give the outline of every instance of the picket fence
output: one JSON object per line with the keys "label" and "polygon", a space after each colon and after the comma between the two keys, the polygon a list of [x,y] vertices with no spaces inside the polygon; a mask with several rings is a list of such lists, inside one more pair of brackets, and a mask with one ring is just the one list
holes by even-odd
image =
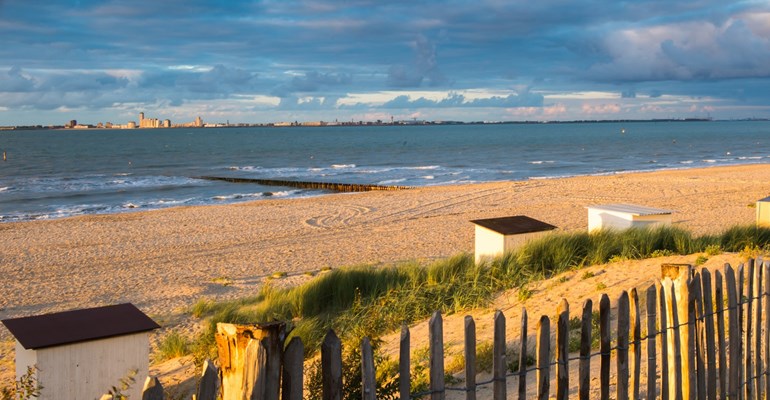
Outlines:
{"label": "picket fence", "polygon": [[[599,302],[599,350],[592,353],[592,333],[593,305],[591,300],[584,301],[580,314],[580,353],[570,358],[568,354],[570,311],[566,299],[559,304],[554,330],[548,315],[538,319],[535,336],[535,365],[527,365],[529,332],[527,310],[522,311],[518,370],[510,372],[506,358],[505,315],[498,310],[494,317],[492,378],[486,381],[476,382],[476,332],[473,317],[465,317],[465,366],[463,387],[450,387],[445,382],[442,316],[437,311],[429,321],[430,389],[417,393],[410,392],[410,332],[406,326],[401,331],[399,362],[399,394],[402,399],[427,398],[441,400],[451,391],[463,393],[466,400],[475,400],[480,387],[491,385],[492,399],[499,400],[508,399],[508,378],[517,378],[517,399],[533,398],[533,391],[528,392],[528,384],[535,383],[535,395],[539,400],[551,397],[551,385],[555,385],[555,398],[559,400],[571,397],[610,399],[610,387],[615,387],[615,399],[760,399],[770,390],[770,263],[750,260],[735,270],[727,263],[722,271],[715,271],[712,288],[712,275],[706,268],[697,273],[688,265],[663,266],[663,271],[669,275],[646,289],[646,334],[642,335],[642,316],[636,288],[621,293],[616,304],[615,324],[611,324],[610,298],[604,293]],[[279,346],[276,354],[269,354],[268,338],[248,340],[253,355],[243,357],[246,362],[242,391],[227,393],[219,388],[226,370],[218,371],[211,362],[206,362],[196,400],[231,399],[299,400],[303,398],[303,344],[296,336],[285,346]],[[321,347],[323,400],[340,400],[342,395],[342,360],[340,339],[330,330]],[[370,341],[367,337],[361,343],[362,399],[376,399],[375,365]],[[156,379],[148,378],[143,400],[163,400],[163,391]],[[600,364],[598,396],[591,391],[591,362],[598,358]],[[578,382],[570,382],[569,363],[578,364]],[[280,360],[280,367],[266,368],[275,357]],[[616,379],[611,381],[610,372],[614,357]],[[646,347],[646,362],[642,356],[642,347]]]}

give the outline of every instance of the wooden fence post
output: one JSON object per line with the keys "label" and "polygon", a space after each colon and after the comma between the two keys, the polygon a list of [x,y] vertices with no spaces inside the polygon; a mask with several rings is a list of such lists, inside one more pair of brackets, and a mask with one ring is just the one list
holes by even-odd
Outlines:
{"label": "wooden fence post", "polygon": [[677,301],[679,300],[675,289],[675,284],[670,278],[666,277],[662,283],[666,301],[666,312],[667,326],[669,330],[667,335],[668,375],[668,387],[669,389],[668,398],[676,400],[683,398],[682,378],[683,372],[681,353],[681,342]]}
{"label": "wooden fence post", "polygon": [[715,306],[717,321],[718,354],[719,368],[718,374],[719,376],[719,387],[718,398],[723,399],[727,399],[727,353],[725,348],[726,342],[725,334],[724,301],[725,300],[723,286],[722,272],[718,270],[715,273],[715,290],[714,294],[715,300]]}
{"label": "wooden fence post", "polygon": [[197,400],[216,400],[219,395],[219,371],[212,361],[207,359],[204,363],[199,384],[198,383]]}
{"label": "wooden fence post", "polygon": [[157,377],[152,377],[148,376],[145,381],[142,392],[142,400],[164,400],[164,390],[162,386]]}
{"label": "wooden fence post", "polygon": [[765,307],[764,307],[766,315],[764,323],[764,332],[765,356],[764,360],[765,386],[766,397],[770,397],[770,263],[764,261],[762,265],[765,293],[763,293]]}
{"label": "wooden fence post", "polygon": [[691,333],[694,333],[694,356],[697,387],[696,395],[698,399],[706,399],[707,395],[706,384],[707,374],[705,364],[705,354],[706,349],[705,342],[705,329],[703,321],[703,298],[700,275],[697,271],[690,284],[689,292],[691,301],[690,308]]}
{"label": "wooden fence post", "polygon": [[223,400],[240,399],[244,396],[244,391],[251,393],[256,390],[264,400],[278,400],[280,385],[281,356],[285,334],[285,323],[279,322],[266,324],[248,325],[238,325],[222,323],[218,323],[215,338],[217,345],[220,363],[222,370],[222,394]]}
{"label": "wooden fence post", "polygon": [[589,400],[590,396],[590,356],[592,341],[592,299],[586,299],[583,305],[581,324],[581,342],[580,351],[579,374],[579,400]]}
{"label": "wooden fence post", "polygon": [[728,369],[730,374],[728,384],[727,394],[726,398],[731,399],[737,399],[740,388],[740,369],[742,369],[740,347],[741,335],[738,316],[737,304],[738,296],[736,288],[735,273],[730,265],[726,263],[725,272],[725,283],[727,287],[728,309],[728,320],[730,360]]}
{"label": "wooden fence post", "polygon": [[629,327],[630,323],[629,312],[629,299],[627,291],[622,291],[618,301],[617,336],[617,369],[616,400],[627,400],[629,395]]}
{"label": "wooden fence post", "polygon": [[670,391],[669,386],[669,379],[670,373],[669,369],[668,340],[669,335],[668,328],[668,320],[666,290],[662,281],[657,281],[657,286],[659,287],[658,300],[660,316],[660,342],[659,342],[661,349],[661,386],[660,395],[662,400],[669,400]]}
{"label": "wooden fence post", "polygon": [[714,304],[712,297],[712,293],[711,272],[704,267],[701,272],[702,293],[703,301],[703,313],[705,320],[706,356],[707,372],[707,395],[709,400],[717,400],[717,378],[718,380],[715,344]]}
{"label": "wooden fence post", "polygon": [[610,302],[607,294],[602,294],[599,305],[600,313],[600,394],[601,400],[609,400],[610,374],[611,351],[610,344]]}
{"label": "wooden fence post", "polygon": [[443,323],[440,311],[435,311],[429,321],[430,359],[430,387],[432,400],[444,400],[445,394],[443,340]]}
{"label": "wooden fence post", "polygon": [[550,372],[550,319],[546,316],[541,316],[537,328],[537,374],[537,398],[540,400],[549,400]]}
{"label": "wooden fence post", "polygon": [[695,344],[695,340],[694,330],[695,322],[693,317],[694,311],[694,305],[689,292],[689,287],[692,268],[688,266],[687,268],[680,269],[680,275],[675,281],[675,288],[678,323],[676,324],[679,338],[679,343],[678,354],[681,359],[681,373],[679,378],[681,381],[681,395],[684,400],[695,400],[695,387],[696,381],[694,356]]}
{"label": "wooden fence post", "polygon": [[402,326],[400,338],[399,365],[399,393],[401,399],[410,399],[411,383],[410,356],[410,330],[405,322]]}
{"label": "wooden fence post", "polygon": [[641,323],[639,302],[638,295],[636,288],[632,288],[629,293],[630,311],[630,330],[631,338],[629,355],[630,359],[629,364],[631,368],[631,374],[630,372],[631,382],[630,386],[631,392],[631,398],[635,400],[639,399],[640,388],[641,366]]}
{"label": "wooden fence post", "polygon": [[466,396],[466,400],[476,400],[476,329],[474,319],[470,316],[466,316],[464,320],[465,332],[465,364]]}
{"label": "wooden fence post", "polygon": [[321,347],[322,379],[322,400],[341,400],[342,396],[342,364],[341,343],[335,332],[330,329],[327,333]]}
{"label": "wooden fence post", "polygon": [[[737,306],[738,323],[737,326],[738,328],[736,332],[738,337],[738,347],[737,347],[740,360],[743,361],[744,351],[743,333],[745,318],[743,305],[745,274],[745,266],[743,262],[738,266],[736,278],[737,282],[736,288],[737,292],[736,302]],[[737,395],[739,399],[743,399],[744,395],[742,389],[745,377],[744,374],[743,363],[737,365],[738,371],[738,379],[739,391]]]}
{"label": "wooden fence post", "polygon": [[645,397],[649,400],[655,399],[656,395],[656,347],[656,327],[657,293],[655,285],[651,285],[647,290],[647,337],[647,393]]}
{"label": "wooden fence post", "polygon": [[507,398],[506,387],[506,376],[507,364],[506,359],[505,316],[501,311],[497,310],[494,315],[493,357],[493,400],[504,400]]}
{"label": "wooden fence post", "polygon": [[754,359],[755,363],[755,369],[754,376],[756,380],[755,391],[755,396],[756,400],[760,400],[763,396],[762,383],[762,355],[761,351],[762,333],[762,313],[763,309],[762,304],[763,283],[762,280],[763,276],[762,272],[762,260],[758,259],[755,265],[755,280],[754,291],[756,299],[755,300],[755,306],[756,314],[754,319],[755,323],[754,329],[755,341]]}
{"label": "wooden fence post", "polygon": [[362,400],[376,400],[376,388],[375,369],[373,355],[373,350],[370,341],[368,337],[364,337],[361,344],[361,372],[362,384],[361,388]]}
{"label": "wooden fence post", "polygon": [[293,337],[284,351],[284,361],[282,383],[282,400],[302,400],[303,396],[303,381],[304,377],[303,373],[304,351],[304,345],[299,337]]}
{"label": "wooden fence post", "polygon": [[745,319],[746,323],[745,328],[745,353],[744,357],[745,361],[745,398],[748,400],[752,399],[753,387],[753,382],[752,355],[753,345],[752,340],[753,336],[752,331],[753,327],[754,281],[754,259],[749,258],[747,268],[747,279],[746,298],[746,308]]}
{"label": "wooden fence post", "polygon": [[568,400],[569,390],[568,355],[569,329],[569,305],[566,299],[562,299],[557,308],[558,319],[557,320],[556,343],[556,374],[557,378],[556,385],[557,392],[556,397],[557,400]]}
{"label": "wooden fence post", "polygon": [[528,349],[527,344],[527,330],[528,326],[527,321],[527,315],[526,308],[522,307],[521,327],[520,336],[519,365],[518,400],[526,400],[527,366],[527,353]]}

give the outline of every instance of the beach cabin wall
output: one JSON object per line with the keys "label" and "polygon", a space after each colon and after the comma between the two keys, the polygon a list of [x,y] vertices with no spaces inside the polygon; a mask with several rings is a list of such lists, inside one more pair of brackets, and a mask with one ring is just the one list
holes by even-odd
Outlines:
{"label": "beach cabin wall", "polygon": [[608,205],[587,206],[588,212],[588,232],[592,231],[596,229],[614,229],[621,230],[636,227],[642,227],[664,225],[670,225],[672,222],[672,211],[628,204],[608,204]]}
{"label": "beach cabin wall", "polygon": [[757,225],[764,226],[770,226],[770,197],[766,197],[757,201],[756,206],[756,221]]}
{"label": "beach cabin wall", "polygon": [[478,263],[484,259],[500,256],[506,252],[514,250],[528,241],[544,235],[557,227],[525,216],[508,217],[485,219],[471,221],[475,226],[475,262]]}
{"label": "beach cabin wall", "polygon": [[136,383],[123,393],[133,399],[142,399],[142,383],[146,380],[149,370],[149,336],[151,331],[160,327],[130,303],[112,306],[12,319],[2,321],[16,339],[16,355],[15,366],[17,380],[26,374],[29,367],[36,367],[36,380],[43,388],[38,400],[98,399],[113,387],[119,387],[122,379],[132,376]]}

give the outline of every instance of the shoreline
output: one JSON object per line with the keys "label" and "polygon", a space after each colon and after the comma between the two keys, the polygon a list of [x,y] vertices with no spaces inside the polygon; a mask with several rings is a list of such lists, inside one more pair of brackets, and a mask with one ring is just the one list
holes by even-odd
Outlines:
{"label": "shoreline", "polygon": [[770,163],[701,168],[447,186],[417,187],[406,191],[352,193],[291,199],[270,199],[223,205],[189,206],[126,213],[77,216],[55,220],[0,223],[0,236],[6,251],[0,259],[0,271],[6,291],[0,302],[0,318],[5,318],[129,301],[148,312],[160,315],[176,313],[201,298],[225,299],[253,294],[273,273],[285,273],[291,276],[272,283],[290,285],[304,277],[305,272],[346,265],[392,263],[413,260],[431,260],[473,250],[473,219],[522,214],[547,222],[567,231],[586,228],[586,205],[621,202],[675,210],[674,222],[698,234],[718,231],[732,225],[754,223],[754,202],[770,193]]}

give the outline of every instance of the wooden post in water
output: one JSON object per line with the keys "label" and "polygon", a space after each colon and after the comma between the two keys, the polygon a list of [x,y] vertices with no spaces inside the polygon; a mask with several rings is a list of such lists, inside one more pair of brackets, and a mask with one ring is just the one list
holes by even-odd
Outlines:
{"label": "wooden post in water", "polygon": [[647,333],[648,337],[647,342],[647,394],[645,397],[649,400],[655,399],[656,395],[656,345],[657,293],[655,285],[651,285],[647,290]]}
{"label": "wooden post in water", "polygon": [[550,387],[550,319],[546,316],[541,316],[537,328],[537,378],[537,400],[548,400]]}
{"label": "wooden post in water", "polygon": [[430,359],[430,387],[432,400],[445,400],[444,362],[443,345],[443,325],[441,313],[437,311],[432,316],[429,321]]}
{"label": "wooden post in water", "polygon": [[465,334],[465,369],[466,391],[466,400],[476,400],[476,329],[474,319],[470,316],[466,316],[464,320]]}
{"label": "wooden post in water", "polygon": [[599,305],[600,317],[600,377],[600,396],[601,400],[609,400],[610,374],[611,351],[610,344],[610,303],[609,298],[606,294],[602,294]]}
{"label": "wooden post in water", "polygon": [[583,305],[581,323],[581,342],[580,351],[579,374],[579,400],[589,400],[590,396],[590,357],[592,337],[592,299],[586,299]]}
{"label": "wooden post in water", "polygon": [[501,311],[497,310],[494,315],[493,359],[493,400],[505,400],[507,397],[506,373],[507,369],[506,354],[505,323],[505,316]]}
{"label": "wooden post in water", "polygon": [[569,392],[568,352],[569,330],[569,303],[563,298],[558,306],[557,311],[558,317],[557,321],[556,342],[556,363],[557,389],[556,400],[568,400]]}
{"label": "wooden post in water", "polygon": [[399,394],[401,399],[410,399],[410,394],[411,373],[410,368],[410,330],[405,322],[402,326],[400,338],[399,367]]}

